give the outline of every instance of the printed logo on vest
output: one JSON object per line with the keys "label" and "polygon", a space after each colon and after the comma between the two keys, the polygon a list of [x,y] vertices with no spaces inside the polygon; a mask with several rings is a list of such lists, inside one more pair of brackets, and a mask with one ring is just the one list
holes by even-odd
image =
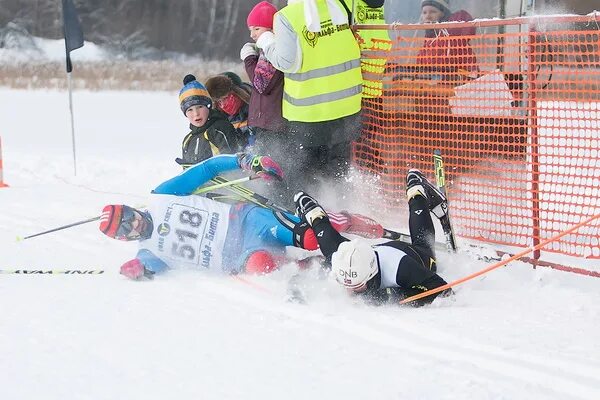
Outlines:
{"label": "printed logo on vest", "polygon": [[330,36],[334,34],[345,30],[350,29],[349,24],[333,25],[332,20],[328,20],[321,23],[321,32],[310,32],[305,25],[302,30],[302,35],[310,47],[314,48],[317,44],[319,37],[323,37]]}
{"label": "printed logo on vest", "polygon": [[161,223],[157,228],[157,233],[161,236],[165,236],[169,234],[171,229],[169,224],[167,223]]}

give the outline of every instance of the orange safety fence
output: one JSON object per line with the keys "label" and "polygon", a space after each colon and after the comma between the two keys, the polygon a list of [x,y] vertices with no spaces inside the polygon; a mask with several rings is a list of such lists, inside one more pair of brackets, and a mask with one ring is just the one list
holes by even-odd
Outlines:
{"label": "orange safety fence", "polygon": [[[435,29],[429,24],[360,25],[355,27],[356,34],[373,29],[386,29],[392,39],[391,50],[382,51],[376,41],[361,53],[364,66],[385,56],[386,64],[377,77],[383,85],[377,96],[363,99],[363,135],[354,145],[354,165],[365,174],[376,175],[380,194],[372,207],[406,219],[398,200],[403,198],[406,171],[410,168],[419,168],[433,178],[432,152],[439,148],[444,157],[454,228],[459,237],[518,247],[533,246],[600,211],[600,14],[587,16],[553,16],[436,24]],[[544,251],[582,258],[600,259],[600,224],[596,222],[550,244]],[[533,258],[541,258],[537,250]]]}

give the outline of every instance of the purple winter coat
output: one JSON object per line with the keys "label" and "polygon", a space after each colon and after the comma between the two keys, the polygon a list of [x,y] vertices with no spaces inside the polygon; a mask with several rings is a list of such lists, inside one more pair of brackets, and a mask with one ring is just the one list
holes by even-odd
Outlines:
{"label": "purple winter coat", "polygon": [[283,131],[287,122],[282,116],[282,103],[284,76],[282,72],[275,69],[269,64],[266,69],[264,64],[260,65],[265,62],[268,63],[264,57],[261,60],[261,64],[259,64],[259,56],[250,55],[244,59],[245,68],[252,85],[252,90],[249,107],[248,125],[252,127],[256,127],[272,131]]}

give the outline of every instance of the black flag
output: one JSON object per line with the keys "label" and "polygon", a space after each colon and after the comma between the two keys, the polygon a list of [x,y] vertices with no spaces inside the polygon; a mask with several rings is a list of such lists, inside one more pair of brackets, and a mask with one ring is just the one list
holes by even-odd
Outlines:
{"label": "black flag", "polygon": [[80,24],[77,12],[73,3],[72,0],[62,0],[63,14],[63,25],[66,50],[66,69],[69,74],[72,70],[72,66],[70,56],[70,52],[76,49],[83,47],[84,43],[83,33]]}

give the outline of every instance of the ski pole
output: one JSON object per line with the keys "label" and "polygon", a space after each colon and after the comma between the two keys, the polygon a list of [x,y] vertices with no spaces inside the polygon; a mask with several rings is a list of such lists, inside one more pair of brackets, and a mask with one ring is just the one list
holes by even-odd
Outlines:
{"label": "ski pole", "polygon": [[[227,187],[228,190],[238,195],[242,199],[277,212],[284,212],[292,214],[295,213],[275,203],[271,200],[239,184],[235,184]],[[393,240],[399,240],[404,242],[411,243],[411,238],[409,234],[397,232],[383,227],[384,232],[382,238]],[[225,178],[219,176],[212,179],[211,181],[219,183],[228,182]]]}
{"label": "ski pole", "polygon": [[[95,217],[73,223],[52,229],[31,235],[23,237],[17,236],[17,241],[21,241],[46,234],[58,231],[72,227],[80,225],[99,220],[102,216],[101,215]],[[241,178],[231,181],[220,182],[217,184],[206,187],[200,188],[193,192],[193,194],[199,194],[224,187],[241,183],[255,179],[260,177],[256,175]],[[143,207],[144,206],[139,206],[135,208]]]}
{"label": "ski pole", "polygon": [[218,176],[210,180],[213,182],[224,185],[227,189],[237,195],[241,198],[265,208],[271,209],[275,211],[293,213],[285,208],[276,204],[269,199],[251,190],[240,184],[234,183],[229,185],[225,185],[226,182],[235,182],[226,180],[228,179]]}
{"label": "ski pole", "polygon": [[21,237],[17,236],[17,241],[25,240],[31,238],[58,231],[61,230],[80,225],[99,220],[102,216],[97,216],[92,218],[91,218],[73,223],[56,228],[38,233],[31,235],[23,237]]}
{"label": "ski pole", "polygon": [[[252,191],[244,186],[237,184],[226,188],[234,194],[236,199],[241,200],[248,201],[259,206],[270,209],[274,211],[285,212],[293,214],[293,212],[282,207],[274,203],[269,199]],[[477,253],[486,249],[475,244],[465,244],[464,252],[474,255],[477,259],[486,261],[488,263],[501,261],[501,256],[505,255],[513,256],[513,254],[496,252],[497,256],[483,255]],[[410,234],[396,231],[383,227],[383,234],[381,238],[384,239],[400,241],[411,244],[412,240]],[[448,243],[435,242],[434,246],[437,251],[448,251]],[[224,195],[214,194],[210,194],[206,197],[219,201],[228,197]],[[586,275],[595,276],[599,276],[597,273],[586,270],[576,270],[571,272],[582,273],[581,271]],[[226,178],[217,177],[212,180],[214,182],[225,182]],[[519,256],[520,261],[532,263],[531,262]]]}
{"label": "ski pole", "polygon": [[232,185],[236,185],[245,182],[259,178],[259,175],[251,175],[253,176],[248,176],[233,180],[230,181],[223,178],[221,180],[217,180],[218,176],[210,180],[213,182],[216,184],[210,186],[198,188],[191,194],[200,194],[208,192],[214,190],[227,187]]}
{"label": "ski pole", "polygon": [[586,225],[595,220],[600,218],[600,213],[599,213],[550,238],[545,240],[537,245],[526,249],[520,253],[516,254],[509,258],[492,265],[479,271],[437,288],[423,292],[400,301],[400,305],[429,296],[460,284],[498,268],[504,266],[510,262],[522,257],[533,251],[538,250],[550,243],[555,241],[566,235],[575,231],[581,227]]}
{"label": "ski pole", "polygon": [[59,275],[57,274],[66,275],[97,275],[104,274],[105,271],[100,269],[35,269],[25,269],[3,270],[0,269],[0,274],[30,275]]}

